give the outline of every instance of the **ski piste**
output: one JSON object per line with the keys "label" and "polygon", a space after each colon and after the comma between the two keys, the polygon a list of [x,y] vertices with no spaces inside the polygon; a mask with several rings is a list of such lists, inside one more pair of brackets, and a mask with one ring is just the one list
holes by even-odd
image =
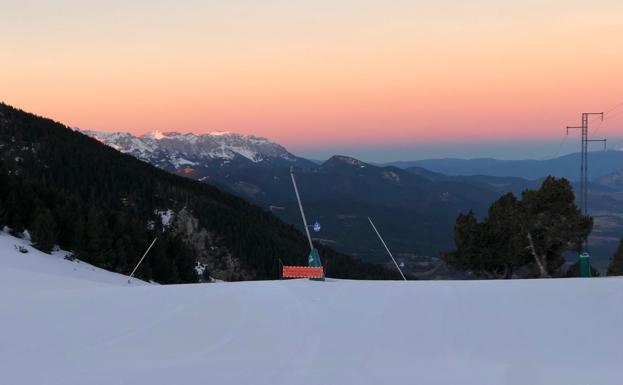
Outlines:
{"label": "ski piste", "polygon": [[0,336],[0,383],[11,385],[173,385],[193,385],[209,383],[234,385],[397,384],[474,385],[622,385],[623,381],[620,322],[623,318],[623,278],[456,281],[362,281],[329,279],[321,284],[307,279],[179,285],[155,285],[133,278],[130,286],[126,276],[63,258],[67,252],[41,253],[24,240],[0,232],[0,302],[2,306]]}

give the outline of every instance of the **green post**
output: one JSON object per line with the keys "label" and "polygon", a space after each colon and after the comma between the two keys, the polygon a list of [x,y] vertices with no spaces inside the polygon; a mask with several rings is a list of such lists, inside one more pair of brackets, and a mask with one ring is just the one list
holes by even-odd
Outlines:
{"label": "green post", "polygon": [[[309,255],[308,262],[308,266],[313,267],[320,267],[322,266],[318,251],[316,248],[312,248]],[[311,278],[311,280],[324,281],[324,278]]]}
{"label": "green post", "polygon": [[591,275],[590,260],[590,256],[588,252],[584,251],[580,254],[579,259],[579,263],[580,277],[590,277]]}

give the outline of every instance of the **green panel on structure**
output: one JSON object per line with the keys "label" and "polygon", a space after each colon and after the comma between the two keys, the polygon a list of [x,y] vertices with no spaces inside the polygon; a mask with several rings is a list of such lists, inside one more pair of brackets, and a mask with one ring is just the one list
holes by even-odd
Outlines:
{"label": "green panel on structure", "polygon": [[591,276],[590,267],[590,256],[588,252],[585,251],[580,254],[579,259],[579,263],[580,277],[589,277]]}
{"label": "green panel on structure", "polygon": [[313,248],[310,253],[309,255],[308,262],[308,266],[313,267],[318,267],[322,266],[320,260],[319,254],[317,250],[318,249]]}
{"label": "green panel on structure", "polygon": [[[318,251],[317,249],[313,248],[311,249],[308,259],[308,266],[313,267],[320,267],[322,266]],[[311,280],[324,281],[324,278],[310,278]]]}

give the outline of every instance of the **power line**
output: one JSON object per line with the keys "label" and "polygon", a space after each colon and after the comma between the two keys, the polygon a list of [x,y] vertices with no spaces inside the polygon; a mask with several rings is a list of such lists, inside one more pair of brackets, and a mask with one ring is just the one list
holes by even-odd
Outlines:
{"label": "power line", "polygon": [[565,144],[566,140],[568,136],[569,135],[565,135],[561,141],[555,154],[552,158],[556,158],[559,156],[564,144]]}
{"label": "power line", "polygon": [[617,113],[611,116],[608,116],[608,120],[611,120],[618,116],[622,115],[623,114],[623,110],[621,111],[620,111]]}
{"label": "power line", "polygon": [[603,113],[606,115],[607,115],[611,112],[622,106],[623,106],[623,102],[619,103],[610,109]]}
{"label": "power line", "polygon": [[593,134],[596,134],[598,132],[602,125],[605,119],[602,116],[602,118],[597,126],[594,131]]}
{"label": "power line", "polygon": [[[611,121],[615,118],[623,114],[623,110],[622,110],[612,115],[606,115],[606,113],[603,114],[605,115],[604,117],[596,128],[594,132],[595,135],[601,127],[604,121]],[[611,108],[610,112],[614,111],[616,108],[616,107],[612,109]],[[621,103],[617,106],[623,106],[623,103]]]}

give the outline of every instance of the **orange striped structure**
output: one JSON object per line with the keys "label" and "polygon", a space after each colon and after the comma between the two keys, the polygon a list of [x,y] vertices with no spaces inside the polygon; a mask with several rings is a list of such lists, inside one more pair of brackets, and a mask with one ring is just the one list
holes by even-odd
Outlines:
{"label": "orange striped structure", "polygon": [[282,275],[283,278],[324,278],[324,271],[322,266],[318,267],[298,266],[283,266]]}

